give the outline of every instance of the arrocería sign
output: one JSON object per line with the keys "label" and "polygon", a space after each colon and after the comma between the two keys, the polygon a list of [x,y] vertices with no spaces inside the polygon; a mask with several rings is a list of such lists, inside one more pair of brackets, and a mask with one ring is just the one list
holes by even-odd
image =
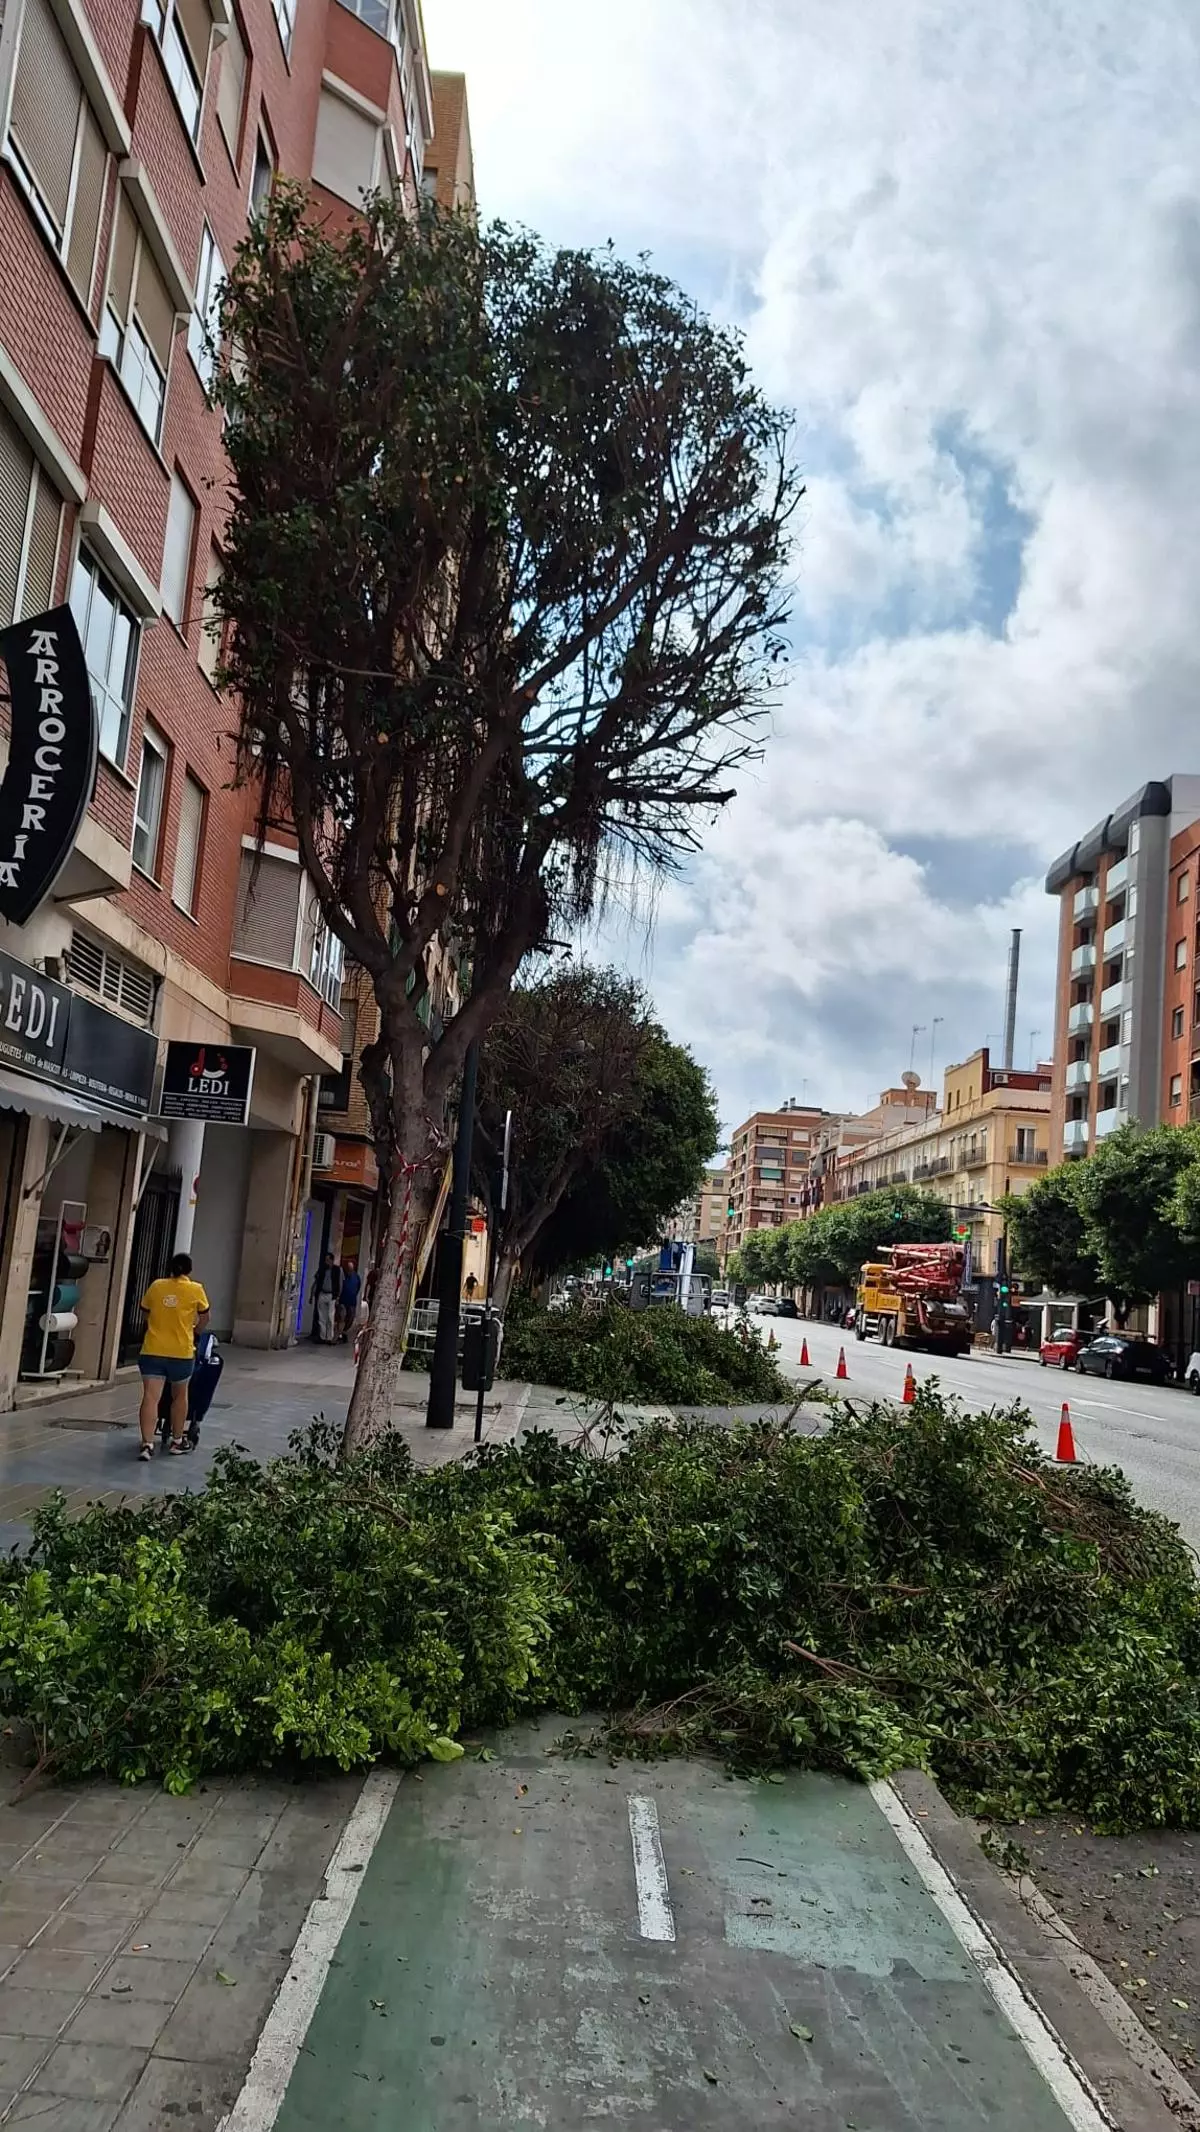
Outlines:
{"label": "arrocer\u00eda sign", "polygon": [[94,782],[98,743],[97,723],[82,646],[71,610],[64,606],[0,630],[0,654],[8,673],[11,704],[11,738],[8,764],[0,789],[0,915],[17,925],[24,924],[51,890],[73,848]]}

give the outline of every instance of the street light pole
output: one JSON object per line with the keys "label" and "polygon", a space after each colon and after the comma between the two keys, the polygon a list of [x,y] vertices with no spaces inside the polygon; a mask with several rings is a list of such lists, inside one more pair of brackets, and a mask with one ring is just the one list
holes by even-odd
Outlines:
{"label": "street light pole", "polygon": [[427,1428],[453,1428],[458,1364],[458,1341],[462,1274],[473,1145],[479,1053],[477,1040],[468,1047],[465,1058],[453,1156],[452,1190],[448,1224],[437,1245],[437,1277],[438,1311],[426,1417]]}

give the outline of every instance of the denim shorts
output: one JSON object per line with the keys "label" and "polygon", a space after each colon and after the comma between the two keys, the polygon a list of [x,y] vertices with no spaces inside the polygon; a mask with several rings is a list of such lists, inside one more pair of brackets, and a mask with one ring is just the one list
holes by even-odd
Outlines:
{"label": "denim shorts", "polygon": [[139,1368],[143,1378],[162,1379],[173,1385],[188,1382],[193,1374],[194,1359],[143,1354],[139,1355]]}

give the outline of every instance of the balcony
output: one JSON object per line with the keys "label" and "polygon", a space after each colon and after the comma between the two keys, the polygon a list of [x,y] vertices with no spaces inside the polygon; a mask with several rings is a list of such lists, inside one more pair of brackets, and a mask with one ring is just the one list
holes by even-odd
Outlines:
{"label": "balcony", "polygon": [[1085,1058],[1070,1062],[1066,1067],[1065,1084],[1067,1091],[1077,1091],[1087,1087],[1091,1080],[1091,1061]]}
{"label": "balcony", "polygon": [[975,1170],[986,1167],[989,1157],[987,1145],[968,1147],[959,1158],[958,1168],[967,1171]]}
{"label": "balcony", "polygon": [[[1068,1018],[1068,1031],[1072,1036],[1088,1031],[1093,1027],[1095,1009],[1090,1001],[1082,1001],[1075,1004],[1070,1010]],[[1101,1008],[1104,1012],[1104,1002],[1102,998]]]}
{"label": "balcony", "polygon": [[1128,1114],[1125,1108],[1118,1104],[1097,1113],[1095,1131],[1097,1140],[1103,1139],[1128,1121]]}
{"label": "balcony", "polygon": [[1103,936],[1103,951],[1106,959],[1124,950],[1127,936],[1127,919],[1122,917],[1107,928]]}
{"label": "balcony", "polygon": [[1128,882],[1128,858],[1124,858],[1116,864],[1109,867],[1105,881],[1105,895],[1110,898],[1124,890]]}
{"label": "balcony", "polygon": [[1099,889],[1094,883],[1077,891],[1073,900],[1073,918],[1077,923],[1096,913],[1099,905]]}
{"label": "balcony", "polygon": [[1126,982],[1123,977],[1104,989],[1100,997],[1100,1011],[1102,1019],[1106,1019],[1121,1012],[1128,1002]]}
{"label": "balcony", "polygon": [[1048,1150],[1024,1144],[1016,1144],[1008,1149],[1008,1163],[1015,1167],[1048,1167]]}
{"label": "balcony", "polygon": [[1086,1154],[1089,1134],[1088,1120],[1084,1119],[1068,1120],[1064,1123],[1063,1136],[1064,1154],[1071,1155]]}
{"label": "balcony", "polygon": [[1074,979],[1094,973],[1097,959],[1095,943],[1090,941],[1075,948],[1071,958],[1071,974]]}
{"label": "balcony", "polygon": [[1120,1070],[1121,1054],[1121,1045],[1118,1043],[1107,1047],[1100,1052],[1097,1063],[1097,1079],[1102,1082],[1116,1078]]}

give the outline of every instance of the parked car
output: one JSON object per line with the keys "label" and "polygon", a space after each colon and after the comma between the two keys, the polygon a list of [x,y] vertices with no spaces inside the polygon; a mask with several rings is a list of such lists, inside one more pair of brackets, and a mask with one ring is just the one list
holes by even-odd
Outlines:
{"label": "parked car", "polygon": [[777,1310],[776,1298],[762,1294],[755,1294],[749,1298],[746,1307],[749,1313],[755,1315],[777,1315]]}
{"label": "parked car", "polygon": [[1187,1363],[1182,1380],[1194,1396],[1200,1396],[1200,1351],[1193,1351]]}
{"label": "parked car", "polygon": [[1147,1378],[1157,1384],[1167,1383],[1172,1375],[1171,1363],[1165,1351],[1147,1340],[1125,1335],[1102,1334],[1079,1350],[1075,1367],[1081,1373],[1124,1379]]}
{"label": "parked car", "polygon": [[723,1289],[717,1289],[712,1292],[711,1299],[711,1311],[724,1311],[729,1309],[731,1305],[731,1297],[728,1291]]}
{"label": "parked car", "polygon": [[1048,1340],[1042,1342],[1039,1351],[1041,1366],[1057,1366],[1065,1370],[1075,1366],[1081,1349],[1090,1343],[1093,1337],[1092,1333],[1064,1327],[1055,1331]]}
{"label": "parked car", "polygon": [[779,1317],[793,1320],[798,1318],[799,1312],[794,1299],[787,1297],[776,1299],[775,1314]]}

